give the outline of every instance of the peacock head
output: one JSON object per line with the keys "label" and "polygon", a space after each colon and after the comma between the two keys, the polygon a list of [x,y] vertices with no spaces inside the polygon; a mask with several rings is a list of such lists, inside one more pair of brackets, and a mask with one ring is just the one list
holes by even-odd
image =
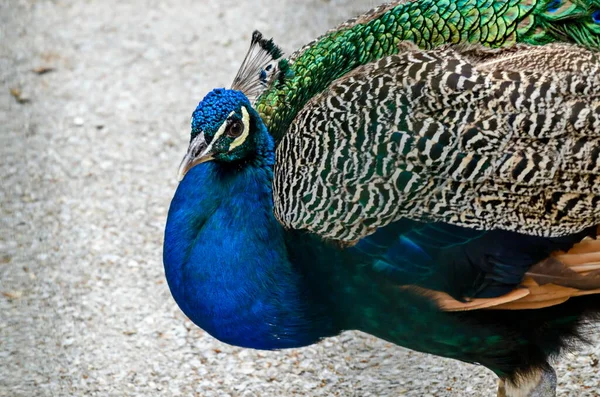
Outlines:
{"label": "peacock head", "polygon": [[258,139],[261,132],[266,132],[266,128],[257,112],[253,109],[249,99],[241,91],[226,89],[215,89],[206,95],[197,107],[192,116],[191,125],[191,137],[188,150],[180,166],[178,180],[182,179],[189,169],[201,163],[213,160],[223,162],[233,162],[245,159],[256,151],[256,146],[261,143]]}
{"label": "peacock head", "polygon": [[273,82],[279,71],[277,60],[281,57],[281,50],[270,40],[263,39],[259,31],[254,31],[250,48],[230,89],[221,88],[212,90],[198,105],[192,116],[191,125],[191,137],[188,149],[179,169],[178,179],[182,180],[187,172],[196,165],[209,161],[231,163],[246,159],[256,153],[258,147],[264,144],[268,132],[260,116],[252,106],[252,102]]}

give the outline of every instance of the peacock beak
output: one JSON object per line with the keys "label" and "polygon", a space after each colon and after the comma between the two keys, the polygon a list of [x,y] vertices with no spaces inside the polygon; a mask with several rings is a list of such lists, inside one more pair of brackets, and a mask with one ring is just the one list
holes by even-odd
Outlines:
{"label": "peacock beak", "polygon": [[181,163],[178,172],[178,176],[177,178],[179,182],[181,181],[189,170],[198,164],[212,160],[213,158],[211,151],[211,146],[207,145],[203,133],[200,133],[191,141],[188,150]]}

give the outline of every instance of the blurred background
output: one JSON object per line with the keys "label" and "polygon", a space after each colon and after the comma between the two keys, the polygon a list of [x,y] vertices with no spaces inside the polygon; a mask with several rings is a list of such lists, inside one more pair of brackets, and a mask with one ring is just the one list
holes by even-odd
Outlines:
{"label": "blurred background", "polygon": [[[302,396],[440,396],[495,395],[495,377],[486,369],[405,350],[364,334],[349,332],[307,348],[277,352],[259,352],[223,345],[185,319],[170,296],[162,269],[162,239],[167,210],[176,186],[176,170],[188,144],[190,114],[206,93],[214,87],[229,86],[245,54],[254,28],[273,38],[288,54],[332,27],[379,4],[372,0],[301,1],[137,0],[0,0],[0,310],[0,396]],[[594,396],[600,380],[598,362],[600,343],[565,356],[558,367],[561,396]]]}

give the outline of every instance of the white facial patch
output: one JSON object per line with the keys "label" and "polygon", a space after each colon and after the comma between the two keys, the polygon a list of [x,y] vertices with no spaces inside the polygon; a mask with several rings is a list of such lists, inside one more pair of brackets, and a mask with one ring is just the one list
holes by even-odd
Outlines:
{"label": "white facial patch", "polygon": [[[204,151],[202,155],[205,155],[206,153],[210,153],[214,144],[220,137],[220,136],[224,134],[227,127],[227,122],[224,122],[218,129],[210,143]],[[230,112],[227,118],[228,120],[235,112],[233,111],[231,112]]]}

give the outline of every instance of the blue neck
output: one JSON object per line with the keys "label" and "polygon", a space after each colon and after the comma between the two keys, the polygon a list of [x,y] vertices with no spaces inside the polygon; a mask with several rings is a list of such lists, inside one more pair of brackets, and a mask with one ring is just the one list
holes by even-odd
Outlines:
{"label": "blue neck", "polygon": [[179,185],[170,207],[164,241],[164,261],[166,276],[173,296],[182,310],[193,322],[223,342],[245,347],[269,349],[304,346],[313,343],[322,337],[334,333],[325,309],[318,304],[300,271],[289,261],[285,240],[285,231],[273,216],[272,183],[273,152],[271,148],[251,162],[238,166],[214,162],[203,163],[191,169]]}

